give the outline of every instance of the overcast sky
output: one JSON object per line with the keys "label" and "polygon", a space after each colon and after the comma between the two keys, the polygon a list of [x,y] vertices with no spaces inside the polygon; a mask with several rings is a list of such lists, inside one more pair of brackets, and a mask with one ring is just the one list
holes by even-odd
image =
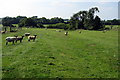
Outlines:
{"label": "overcast sky", "polygon": [[93,7],[98,7],[100,11],[100,12],[96,14],[98,15],[102,18],[100,19],[116,19],[114,18],[118,19],[118,1],[120,0],[0,0],[0,17],[10,16],[11,17],[15,17],[19,15],[22,16],[32,17],[33,16],[44,17],[49,18],[56,17],[60,17],[65,19],[67,18],[69,19],[73,14],[79,12],[77,11],[88,10]]}

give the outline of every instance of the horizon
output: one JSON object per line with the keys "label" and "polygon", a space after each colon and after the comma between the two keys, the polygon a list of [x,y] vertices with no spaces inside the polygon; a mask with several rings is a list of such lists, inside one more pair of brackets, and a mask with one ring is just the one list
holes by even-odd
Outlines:
{"label": "horizon", "polygon": [[[53,0],[43,0],[45,1],[37,0],[33,0],[35,1],[29,0],[29,3],[28,0],[25,1],[21,0],[22,1],[18,0],[17,1],[15,0],[9,0],[11,1],[6,0],[2,0],[3,5],[0,5],[0,9],[2,12],[2,14],[0,14],[0,18],[6,17],[7,16],[12,17],[23,16],[30,17],[34,16],[38,16],[38,18],[45,17],[48,19],[55,17],[60,17],[64,19],[70,19],[70,18],[73,14],[78,12],[80,11],[87,10],[87,12],[90,8],[95,7],[99,7],[97,8],[101,11],[100,12],[95,14],[98,15],[101,19],[102,20],[109,20],[118,19],[118,4],[117,0],[114,2],[109,2],[110,0],[105,1],[107,2],[100,1],[100,0],[95,2],[91,2],[76,0],[75,1],[69,0],[60,0],[62,1],[58,0],[57,1]],[[5,2],[8,1],[8,3]]]}

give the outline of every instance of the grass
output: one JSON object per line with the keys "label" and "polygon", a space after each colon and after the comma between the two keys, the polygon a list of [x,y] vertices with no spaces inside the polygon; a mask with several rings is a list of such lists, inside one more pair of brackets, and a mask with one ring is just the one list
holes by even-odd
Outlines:
{"label": "grass", "polygon": [[[69,35],[67,36],[64,35],[64,30],[61,31],[63,32],[56,32],[56,29],[46,29],[48,30],[43,29],[33,28],[28,28],[30,29],[23,28],[23,30],[13,33],[8,32],[8,33],[2,35],[2,63],[3,61],[2,68],[2,77],[5,78],[57,78],[55,77],[64,78],[118,78],[118,30],[111,30],[104,33],[101,31],[93,31],[83,30],[81,34],[80,35],[79,30],[73,31],[69,31]],[[5,39],[7,36],[22,35],[26,32],[30,32],[32,35],[37,34],[37,38],[35,42],[32,41],[30,42],[27,41],[27,37],[25,37],[22,43],[18,43],[14,45],[13,46],[10,42],[6,47],[5,43]]]}

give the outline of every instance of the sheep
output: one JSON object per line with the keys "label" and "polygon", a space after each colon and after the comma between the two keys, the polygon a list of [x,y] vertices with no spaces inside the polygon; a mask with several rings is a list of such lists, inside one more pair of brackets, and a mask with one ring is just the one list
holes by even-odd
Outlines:
{"label": "sheep", "polygon": [[19,36],[15,36],[16,38],[16,44],[18,40],[19,42],[20,40],[20,44],[22,41],[24,36],[18,37]]}
{"label": "sheep", "polygon": [[107,30],[103,30],[103,33],[107,32],[105,31]]}
{"label": "sheep", "polygon": [[61,30],[56,30],[56,32],[61,32]]}
{"label": "sheep", "polygon": [[68,31],[66,31],[65,33],[66,37],[68,35]]}
{"label": "sheep", "polygon": [[32,40],[35,41],[35,40],[37,36],[38,35],[33,35],[35,36],[28,36],[28,41]]}
{"label": "sheep", "polygon": [[2,34],[5,34],[7,32],[5,31],[1,31]]}
{"label": "sheep", "polygon": [[7,46],[8,42],[12,42],[14,45],[14,41],[16,41],[16,37],[7,37],[6,40],[6,44]]}
{"label": "sheep", "polygon": [[25,33],[25,36],[29,36],[31,34],[29,33]]}

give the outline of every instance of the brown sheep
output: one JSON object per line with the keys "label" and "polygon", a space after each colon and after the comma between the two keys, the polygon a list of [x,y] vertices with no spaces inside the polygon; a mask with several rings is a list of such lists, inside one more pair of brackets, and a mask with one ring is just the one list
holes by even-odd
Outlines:
{"label": "brown sheep", "polygon": [[33,35],[35,36],[28,36],[28,41],[32,40],[35,41],[35,40],[37,36],[38,35]]}
{"label": "brown sheep", "polygon": [[19,42],[20,40],[20,44],[21,43],[24,37],[25,36],[18,36],[20,37],[16,36],[15,35],[16,39],[16,44],[18,40]]}
{"label": "brown sheep", "polygon": [[7,32],[5,31],[1,31],[2,34],[5,34]]}

